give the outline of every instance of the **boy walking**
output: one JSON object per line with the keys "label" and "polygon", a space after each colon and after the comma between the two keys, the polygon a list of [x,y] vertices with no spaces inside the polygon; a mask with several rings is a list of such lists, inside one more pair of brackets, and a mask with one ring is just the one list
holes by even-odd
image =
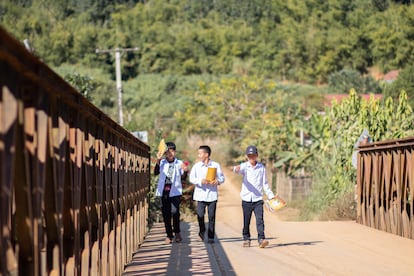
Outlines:
{"label": "boy walking", "polygon": [[[199,161],[192,167],[189,178],[190,183],[195,185],[193,196],[193,198],[197,203],[197,216],[199,227],[199,241],[204,241],[205,233],[206,229],[204,220],[205,210],[207,206],[208,212],[208,229],[207,234],[209,243],[214,243],[216,206],[218,198],[218,185],[223,184],[225,179],[219,163],[215,162],[210,159],[211,151],[210,147],[206,145],[201,145],[198,150],[198,155]],[[207,179],[207,175],[210,169],[216,172],[211,179]]]}
{"label": "boy walking", "polygon": [[248,146],[246,150],[246,154],[248,161],[241,163],[240,165],[234,166],[233,171],[236,173],[243,175],[242,187],[240,194],[242,200],[243,218],[243,228],[242,232],[243,238],[243,247],[250,247],[251,240],[250,229],[250,224],[252,213],[255,214],[259,246],[260,248],[264,248],[270,243],[265,238],[263,212],[263,190],[266,194],[268,199],[272,199],[274,195],[268,184],[265,166],[261,163],[257,161],[258,155],[258,149],[254,146]]}
{"label": "boy walking", "polygon": [[176,158],[176,145],[171,142],[166,142],[167,149],[165,153],[165,158],[163,158],[164,153],[160,151],[157,155],[157,162],[154,169],[154,175],[160,175],[159,178],[156,193],[156,197],[161,197],[162,208],[162,212],[167,238],[166,236],[165,243],[167,244],[171,244],[174,238],[177,243],[181,242],[182,238],[180,232],[180,207],[182,191],[182,185],[181,178],[188,170],[186,165],[180,160]]}

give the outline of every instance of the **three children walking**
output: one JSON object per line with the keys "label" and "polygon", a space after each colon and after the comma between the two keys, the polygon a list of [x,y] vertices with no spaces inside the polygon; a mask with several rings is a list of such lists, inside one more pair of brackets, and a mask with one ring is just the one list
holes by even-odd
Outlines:
{"label": "three children walking", "polygon": [[[269,242],[265,237],[265,231],[263,215],[263,194],[264,192],[269,200],[275,197],[269,186],[267,179],[265,166],[262,163],[257,161],[258,157],[258,149],[254,146],[248,146],[245,152],[247,160],[239,165],[233,167],[233,172],[243,176],[242,185],[240,195],[242,203],[243,217],[243,226],[242,230],[243,242],[243,247],[251,247],[251,242],[250,223],[253,213],[256,219],[257,237],[258,244],[260,248],[268,247]],[[207,233],[207,239],[208,243],[215,243],[215,224],[216,210],[218,198],[218,187],[224,183],[225,179],[223,172],[219,163],[215,161],[211,160],[211,148],[207,145],[203,145],[198,148],[198,161],[191,169],[189,177],[189,182],[194,185],[193,200],[197,202],[197,218],[199,229],[198,237],[199,241],[204,241]],[[175,157],[176,147],[174,143],[168,141],[165,156],[157,154],[157,163],[154,170],[155,175],[160,175],[157,188],[156,195],[161,197],[163,218],[167,237],[165,241],[169,245],[174,239],[177,243],[182,241],[179,224],[180,214],[179,209],[181,200],[182,190],[181,178],[187,173],[188,167],[180,160]],[[210,179],[208,179],[209,167],[216,174]],[[207,208],[208,224],[206,228],[204,219]]]}

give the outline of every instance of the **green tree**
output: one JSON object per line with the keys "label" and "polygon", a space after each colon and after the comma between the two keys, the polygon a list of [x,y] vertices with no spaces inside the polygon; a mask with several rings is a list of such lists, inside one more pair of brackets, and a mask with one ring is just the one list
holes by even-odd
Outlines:
{"label": "green tree", "polygon": [[210,84],[202,83],[197,92],[192,92],[194,101],[188,104],[184,112],[177,112],[176,116],[182,125],[186,125],[189,133],[200,133],[206,136],[213,135],[217,135],[220,129],[221,134],[229,137],[232,141],[239,142],[244,136],[244,129],[246,122],[252,120],[259,121],[262,115],[268,112],[273,108],[276,101],[272,96],[275,90],[276,84],[271,81],[267,81],[246,78],[232,79],[224,79],[219,83],[214,83]]}
{"label": "green tree", "polygon": [[411,65],[400,71],[398,77],[395,81],[390,84],[385,86],[386,94],[390,96],[395,99],[397,99],[401,92],[401,91],[405,91],[408,97],[409,104],[413,107],[414,107],[414,65]]}
{"label": "green tree", "polygon": [[77,73],[73,74],[67,74],[64,78],[67,82],[71,84],[75,89],[89,100],[93,100],[92,99],[91,95],[96,88],[96,84],[90,76],[84,76]]}
{"label": "green tree", "polygon": [[361,93],[381,93],[381,89],[379,83],[370,76],[362,76],[358,71],[354,70],[346,69],[341,70],[341,71],[330,74],[328,78],[328,83],[330,87],[334,93],[346,93],[352,88]]}
{"label": "green tree", "polygon": [[375,14],[368,23],[367,28],[367,33],[371,42],[373,63],[375,64],[384,71],[388,71],[395,68],[404,68],[406,64],[411,64],[414,59],[414,47],[411,42],[414,35],[414,30],[411,26],[414,21],[414,6],[412,5],[408,6],[394,5],[382,13]]}

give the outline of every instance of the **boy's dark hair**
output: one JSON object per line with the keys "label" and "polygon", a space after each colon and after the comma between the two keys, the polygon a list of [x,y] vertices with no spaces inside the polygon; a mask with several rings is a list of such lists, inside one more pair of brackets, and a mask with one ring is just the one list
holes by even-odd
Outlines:
{"label": "boy's dark hair", "polygon": [[171,149],[176,150],[176,145],[172,142],[168,142],[166,143],[167,149]]}
{"label": "boy's dark hair", "polygon": [[203,145],[199,147],[199,149],[204,151],[204,152],[208,153],[209,157],[211,154],[211,148],[207,145]]}

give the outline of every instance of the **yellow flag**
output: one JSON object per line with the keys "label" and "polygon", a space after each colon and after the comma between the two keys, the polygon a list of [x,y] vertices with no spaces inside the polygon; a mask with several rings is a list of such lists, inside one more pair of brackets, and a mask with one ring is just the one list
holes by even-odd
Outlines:
{"label": "yellow flag", "polygon": [[167,148],[167,146],[164,140],[165,139],[161,139],[161,140],[158,146],[158,153],[160,154],[164,154],[166,152]]}

